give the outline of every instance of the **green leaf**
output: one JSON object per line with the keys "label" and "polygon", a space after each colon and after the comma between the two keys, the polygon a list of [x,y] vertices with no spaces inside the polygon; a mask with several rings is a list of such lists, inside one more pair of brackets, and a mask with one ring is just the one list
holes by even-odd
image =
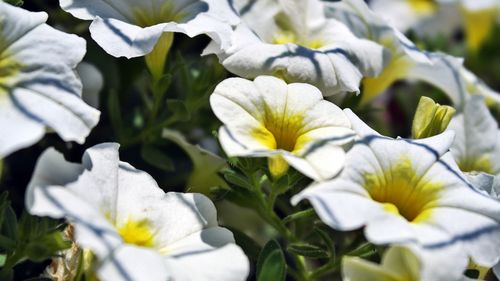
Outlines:
{"label": "green leaf", "polygon": [[226,226],[233,234],[236,244],[241,247],[252,264],[254,264],[257,262],[259,254],[262,250],[258,243],[241,231],[235,228]]}
{"label": "green leaf", "polygon": [[254,189],[252,185],[248,180],[247,178],[242,175],[239,174],[234,171],[227,169],[223,171],[223,173],[224,179],[230,184],[240,187],[242,187],[246,189],[251,191]]}
{"label": "green leaf", "polygon": [[321,248],[317,246],[309,244],[301,243],[291,243],[287,248],[288,251],[292,253],[306,257],[319,259],[322,258],[327,258],[331,255],[330,254]]}
{"label": "green leaf", "polygon": [[5,211],[2,225],[1,230],[1,234],[2,234],[8,238],[13,240],[17,240],[17,219],[16,215],[10,206],[7,206],[6,210]]}
{"label": "green leaf", "polygon": [[14,272],[12,268],[2,268],[0,271],[0,280],[5,281],[11,281],[13,280]]}
{"label": "green leaf", "polygon": [[4,1],[12,5],[18,6],[22,6],[24,3],[24,1],[22,0],[6,0]]}
{"label": "green leaf", "polygon": [[143,145],[141,149],[141,155],[144,160],[151,165],[160,169],[167,171],[174,171],[175,169],[174,163],[173,163],[172,159],[161,150],[154,146],[150,145]]}
{"label": "green leaf", "polygon": [[122,118],[120,102],[118,93],[116,90],[110,89],[108,96],[108,109],[110,121],[111,124],[115,134],[119,138],[120,138],[122,129]]}
{"label": "green leaf", "polygon": [[5,264],[7,256],[6,254],[0,254],[0,267],[3,267]]}
{"label": "green leaf", "polygon": [[257,264],[257,281],[281,281],[285,280],[286,272],[286,264],[284,255],[282,250],[280,246],[277,241],[271,239],[264,247],[259,256]]}
{"label": "green leaf", "polygon": [[71,242],[64,240],[61,232],[56,231],[45,235],[36,240],[30,242],[26,247],[26,254],[29,259],[36,262],[40,262],[54,255],[59,251],[69,248],[71,246]]}
{"label": "green leaf", "polygon": [[167,103],[167,108],[170,112],[169,113],[171,122],[177,122],[175,121],[185,122],[191,119],[191,115],[184,101],[176,99],[168,99],[166,103]]}

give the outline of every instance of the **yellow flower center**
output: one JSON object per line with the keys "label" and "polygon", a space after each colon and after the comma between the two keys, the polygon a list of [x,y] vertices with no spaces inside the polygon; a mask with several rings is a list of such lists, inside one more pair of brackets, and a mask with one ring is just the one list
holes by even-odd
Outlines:
{"label": "yellow flower center", "polygon": [[159,8],[148,11],[138,8],[133,8],[133,13],[136,24],[142,27],[146,27],[151,26],[162,23],[171,22],[169,21],[179,22],[188,15],[185,13],[176,12],[174,7],[171,2],[166,2]]}
{"label": "yellow flower center", "polygon": [[17,75],[20,71],[22,67],[22,64],[18,62],[9,55],[10,54],[3,53],[1,54],[2,58],[0,60],[0,94],[8,91],[9,85],[11,82]]}
{"label": "yellow flower center", "polygon": [[124,241],[126,243],[144,247],[152,247],[154,244],[154,235],[150,228],[148,220],[135,220],[129,219],[126,223],[119,227],[118,228],[118,232]]}
{"label": "yellow flower center", "polygon": [[252,132],[253,137],[270,149],[280,149],[292,152],[300,149],[306,140],[302,135],[302,129],[304,126],[304,116],[300,114],[287,114],[286,112],[282,114],[277,114],[269,109],[266,112],[263,124]]}
{"label": "yellow flower center", "polygon": [[403,159],[381,174],[364,174],[364,186],[367,191],[373,200],[383,204],[384,209],[388,212],[402,216],[409,222],[416,223],[429,219],[433,208],[437,200],[442,189],[442,184],[430,181],[421,176],[417,175],[409,159]]}

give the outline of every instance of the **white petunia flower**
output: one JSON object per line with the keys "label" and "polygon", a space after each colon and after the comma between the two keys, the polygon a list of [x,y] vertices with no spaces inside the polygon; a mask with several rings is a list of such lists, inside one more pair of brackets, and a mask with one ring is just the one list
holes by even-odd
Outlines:
{"label": "white petunia flower", "polygon": [[396,81],[406,79],[415,79],[424,81],[433,85],[445,92],[455,105],[461,105],[467,93],[467,86],[461,73],[462,69],[462,59],[452,57],[445,54],[424,52],[419,49],[400,32],[381,17],[376,14],[361,0],[347,0],[328,4],[327,14],[331,17],[336,18],[349,25],[357,36],[375,41],[383,45],[391,52],[386,58],[385,68],[379,76],[372,78],[368,77],[363,80],[363,88],[362,103],[367,103],[382,93]]}
{"label": "white petunia flower", "polygon": [[[384,17],[395,27],[400,31],[405,32],[411,29],[417,29],[427,21],[433,21],[436,17],[441,16],[445,10],[453,8],[456,4],[457,0],[372,0],[369,4],[371,9],[376,13]],[[453,18],[446,18],[448,22],[448,27],[453,26],[449,24],[454,22]],[[441,31],[451,32],[445,30],[442,26],[435,26]],[[460,18],[455,16],[455,21]],[[438,33],[438,31],[434,30],[434,34]]]}
{"label": "white petunia flower", "polygon": [[85,41],[77,36],[64,33],[56,30],[46,24],[47,14],[30,12],[10,5],[0,1],[0,23],[2,27],[0,31],[0,127],[0,159],[15,151],[29,146],[40,140],[48,129],[55,131],[64,141],[75,141],[82,144],[90,131],[98,122],[100,113],[83,102],[81,98],[82,85],[80,81],[75,74],[74,69],[82,59],[86,50]]}
{"label": "white petunia flower", "polygon": [[273,175],[279,176],[287,170],[289,164],[302,173],[315,180],[322,180],[330,178],[337,174],[343,166],[345,152],[342,146],[352,141],[354,134],[350,127],[349,121],[341,109],[334,104],[324,100],[319,90],[311,85],[299,83],[288,84],[277,78],[269,76],[259,76],[253,81],[240,78],[232,78],[225,80],[218,85],[210,98],[211,107],[215,114],[225,125],[219,129],[219,139],[224,150],[228,156],[259,157],[268,157],[270,170]]}
{"label": "white petunia flower", "polygon": [[192,37],[205,33],[224,47],[229,43],[224,40],[231,31],[231,26],[238,23],[239,19],[226,0],[111,0],[104,1],[100,0],[60,0],[60,4],[63,9],[78,18],[86,20],[93,20],[90,30],[93,39],[107,52],[116,57],[123,56],[129,58],[143,56],[151,52],[163,33],[180,32]]}
{"label": "white petunia flower", "polygon": [[359,138],[346,156],[345,167],[340,176],[330,181],[311,186],[293,198],[292,202],[296,204],[303,199],[308,199],[323,222],[335,229],[346,231],[364,227],[365,236],[370,242],[381,245],[400,244],[409,248],[422,260],[421,276],[422,280],[451,280],[460,278],[470,259],[478,265],[490,267],[497,263],[500,257],[500,202],[488,197],[474,189],[464,178],[448,151],[452,143],[454,134],[448,131],[444,133],[430,138],[417,140],[395,139],[384,137],[372,130],[351,112],[345,110],[355,131],[359,134]]}
{"label": "white petunia flower", "polygon": [[[377,281],[426,281],[425,279],[421,279],[420,274],[421,267],[419,258],[407,248],[399,246],[393,246],[387,250],[384,254],[380,265],[357,257],[345,256],[342,261],[342,273],[344,281],[364,281],[368,280]],[[446,280],[452,281],[450,278]]]}
{"label": "white petunia flower", "polygon": [[320,89],[324,96],[354,92],[359,93],[359,83],[363,76],[376,76],[382,70],[383,47],[370,41],[357,38],[346,25],[334,19],[326,19],[324,12],[324,3],[318,0],[281,0],[277,1],[271,0],[254,1],[250,0],[237,0],[234,5],[239,9],[243,23],[237,27],[231,37],[230,47],[225,49],[215,42],[211,43],[203,53],[208,54],[216,54],[226,69],[235,74],[242,77],[252,79],[260,75],[272,75],[280,77],[289,82],[300,82],[312,84]]}
{"label": "white petunia flower", "polygon": [[74,239],[79,246],[92,252],[95,256],[94,269],[101,281],[137,280],[157,281],[174,280],[245,280],[248,270],[248,261],[239,247],[235,245],[231,232],[218,226],[215,207],[209,199],[200,194],[164,193],[151,176],[118,159],[118,144],[100,144],[85,151],[81,165],[66,162],[62,155],[51,149],[45,152],[39,160],[27,191],[26,206],[31,214],[56,218],[66,218],[74,228]]}
{"label": "white petunia flower", "polygon": [[461,171],[466,172],[482,172],[494,175],[500,175],[500,132],[496,121],[487,108],[482,97],[478,96],[472,96],[466,103],[463,111],[455,116],[450,123],[448,128],[456,132],[456,137],[450,150]]}

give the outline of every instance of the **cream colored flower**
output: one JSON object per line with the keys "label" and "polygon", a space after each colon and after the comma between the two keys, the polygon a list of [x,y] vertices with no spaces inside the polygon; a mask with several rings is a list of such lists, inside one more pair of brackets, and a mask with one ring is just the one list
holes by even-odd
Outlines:
{"label": "cream colored flower", "polygon": [[306,198],[310,201],[322,221],[335,229],[347,231],[363,227],[366,238],[373,243],[381,245],[402,245],[411,249],[421,260],[420,276],[422,280],[454,280],[460,278],[470,259],[476,264],[490,268],[500,260],[500,201],[488,197],[478,191],[467,181],[454,162],[452,156],[448,151],[452,143],[454,134],[448,131],[434,137],[417,140],[393,139],[382,136],[371,129],[347,109],[346,112],[359,138],[346,156],[345,168],[339,176],[332,180],[313,185],[292,198],[293,204]]}
{"label": "cream colored flower", "polygon": [[234,244],[232,233],[226,229],[218,226],[215,207],[208,198],[200,194],[166,193],[159,188],[153,178],[146,173],[136,169],[127,163],[119,161],[117,144],[101,144],[88,149],[84,154],[82,164],[74,164],[66,162],[63,156],[52,149],[47,150],[38,161],[33,177],[28,188],[26,199],[26,207],[31,214],[56,218],[65,218],[74,228],[74,240],[77,245],[87,251],[91,251],[94,257],[94,269],[100,281],[139,280],[151,281],[180,280],[202,281],[207,280],[245,280],[249,269],[248,261],[240,248]]}
{"label": "cream colored flower", "polygon": [[383,48],[379,45],[369,41],[357,38],[347,26],[337,20],[326,18],[324,12],[324,3],[318,0],[262,0],[258,1],[246,0],[237,0],[234,5],[239,9],[243,23],[236,28],[230,39],[230,47],[225,49],[214,41],[206,48],[205,54],[216,54],[226,69],[235,74],[242,77],[252,79],[260,75],[272,75],[282,78],[288,82],[299,82],[312,84],[320,89],[324,96],[337,95],[342,95],[349,91],[359,93],[359,82],[365,76],[375,76],[382,70]]}
{"label": "cream colored flower", "polygon": [[268,157],[270,172],[276,176],[283,174],[288,169],[288,164],[307,176],[315,180],[322,180],[330,178],[337,174],[343,167],[345,152],[342,146],[352,141],[354,135],[348,120],[340,108],[334,104],[324,100],[319,90],[313,86],[307,84],[297,83],[288,84],[277,78],[269,76],[259,76],[253,81],[240,78],[232,78],[225,80],[218,85],[210,98],[211,107],[215,114],[225,125],[219,129],[219,139],[222,147],[228,156],[252,157]]}
{"label": "cream colored flower", "polygon": [[47,130],[55,131],[64,141],[74,141],[82,143],[98,121],[100,113],[83,102],[81,98],[82,86],[74,70],[85,54],[85,41],[81,38],[58,31],[44,23],[47,19],[47,13],[35,13],[0,2],[0,63],[0,159],[15,151],[29,146],[41,139]]}

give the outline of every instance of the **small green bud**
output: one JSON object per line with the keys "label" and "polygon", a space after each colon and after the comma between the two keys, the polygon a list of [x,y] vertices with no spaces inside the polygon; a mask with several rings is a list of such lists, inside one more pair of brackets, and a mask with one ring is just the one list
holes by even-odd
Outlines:
{"label": "small green bud", "polygon": [[412,135],[414,139],[419,139],[434,136],[441,133],[445,131],[456,111],[455,109],[449,106],[443,105],[436,103],[430,98],[422,96],[418,104],[416,112],[413,120],[412,129]]}

